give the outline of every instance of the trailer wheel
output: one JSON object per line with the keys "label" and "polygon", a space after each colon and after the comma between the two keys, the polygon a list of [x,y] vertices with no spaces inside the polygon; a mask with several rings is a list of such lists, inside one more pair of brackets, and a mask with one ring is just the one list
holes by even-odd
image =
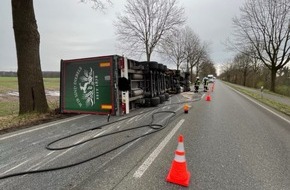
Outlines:
{"label": "trailer wheel", "polygon": [[163,67],[163,71],[167,71],[167,66],[165,64]]}
{"label": "trailer wheel", "polygon": [[168,101],[170,96],[169,97],[169,93],[165,93],[165,100]]}
{"label": "trailer wheel", "polygon": [[163,94],[161,95],[159,95],[161,105],[164,101],[165,103],[165,95]]}
{"label": "trailer wheel", "polygon": [[144,106],[146,107],[150,107],[151,105],[151,99],[149,98],[145,98],[145,101]]}
{"label": "trailer wheel", "polygon": [[149,62],[149,68],[155,70],[156,69],[157,71],[158,67],[158,63],[156,62]]}
{"label": "trailer wheel", "polygon": [[163,64],[158,64],[158,69],[161,71],[163,71]]}
{"label": "trailer wheel", "polygon": [[160,104],[160,98],[158,97],[154,97],[152,98],[151,99],[151,105],[154,106],[158,106],[156,105]]}
{"label": "trailer wheel", "polygon": [[144,97],[146,98],[150,98],[151,96],[150,92],[144,92]]}

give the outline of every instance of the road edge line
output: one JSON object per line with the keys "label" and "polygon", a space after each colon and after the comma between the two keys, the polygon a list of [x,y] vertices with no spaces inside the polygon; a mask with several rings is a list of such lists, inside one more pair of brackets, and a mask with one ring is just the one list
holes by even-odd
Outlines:
{"label": "road edge line", "polygon": [[270,109],[266,107],[260,103],[244,94],[233,88],[227,85],[229,88],[236,92],[244,97],[257,105],[258,105],[264,109],[268,111],[274,115],[278,117],[286,122],[290,124],[290,120],[289,120],[286,118],[278,114]]}

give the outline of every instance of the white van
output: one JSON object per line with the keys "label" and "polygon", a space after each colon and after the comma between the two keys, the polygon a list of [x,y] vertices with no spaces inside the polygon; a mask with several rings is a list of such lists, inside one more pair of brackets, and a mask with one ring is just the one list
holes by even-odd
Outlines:
{"label": "white van", "polygon": [[210,83],[214,83],[214,76],[211,74],[210,73],[207,77],[208,79],[209,84]]}

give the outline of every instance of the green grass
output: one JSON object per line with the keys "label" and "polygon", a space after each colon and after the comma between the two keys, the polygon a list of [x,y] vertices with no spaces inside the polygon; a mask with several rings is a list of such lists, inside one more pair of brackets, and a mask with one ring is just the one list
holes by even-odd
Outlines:
{"label": "green grass", "polygon": [[[1,93],[0,100],[0,134],[7,130],[20,128],[23,126],[28,126],[35,125],[42,122],[45,119],[51,119],[59,116],[54,114],[53,110],[59,107],[59,97],[47,97],[47,101],[50,109],[52,110],[50,113],[42,114],[31,113],[31,114],[18,115],[19,111],[19,99],[15,96],[10,96],[6,94],[9,92],[14,92],[18,91],[18,82],[17,77],[0,77],[0,95]],[[44,78],[44,84],[45,90],[59,91],[60,83],[60,78]]]}
{"label": "green grass", "polygon": [[5,93],[11,91],[16,91],[18,88],[18,82],[17,77],[0,77],[0,93]]}
{"label": "green grass", "polygon": [[16,101],[9,102],[5,101],[4,102],[0,102],[0,117],[10,115],[18,114],[19,105],[20,104]]}
{"label": "green grass", "polygon": [[44,85],[46,90],[55,90],[59,91],[60,83],[60,78],[44,78]]}
{"label": "green grass", "polygon": [[[18,82],[17,77],[0,77],[0,94],[2,94],[2,99],[0,96],[0,117],[11,115],[17,115],[19,110],[19,102],[17,97],[7,96],[6,93],[13,91],[13,92],[18,91]],[[59,91],[60,82],[60,78],[44,78],[44,85],[46,90]],[[54,97],[55,98],[48,98],[47,101],[49,105],[50,109],[54,109],[58,107],[58,98]]]}
{"label": "green grass", "polygon": [[[18,82],[17,77],[0,77],[0,93],[6,93],[10,91],[18,91]],[[44,85],[46,90],[55,90],[59,91],[60,83],[60,79],[58,78],[44,78]]]}

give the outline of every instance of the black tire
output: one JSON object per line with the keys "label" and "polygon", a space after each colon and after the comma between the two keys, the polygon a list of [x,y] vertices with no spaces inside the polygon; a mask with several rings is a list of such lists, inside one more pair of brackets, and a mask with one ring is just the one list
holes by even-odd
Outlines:
{"label": "black tire", "polygon": [[184,72],[185,77],[191,76],[190,75],[190,73],[188,72]]}
{"label": "black tire", "polygon": [[164,72],[167,71],[167,66],[165,65],[163,65],[163,70]]}
{"label": "black tire", "polygon": [[158,70],[163,71],[163,64],[158,64]]}
{"label": "black tire", "polygon": [[145,98],[145,102],[144,106],[146,107],[150,107],[151,105],[151,99],[149,98]]}
{"label": "black tire", "polygon": [[158,97],[154,97],[152,98],[151,99],[151,106],[155,107],[156,106],[159,104],[160,104],[160,98]]}
{"label": "black tire", "polygon": [[144,97],[147,98],[151,98],[151,96],[150,92],[144,92]]}
{"label": "black tire", "polygon": [[148,62],[140,62],[140,63],[143,67],[145,72],[148,72],[149,70],[149,66]]}
{"label": "black tire", "polygon": [[159,96],[160,100],[160,104],[163,104],[161,103],[165,102],[166,98],[164,94],[160,95]]}
{"label": "black tire", "polygon": [[158,68],[158,63],[156,62],[149,62],[149,68],[155,70],[159,69]]}
{"label": "black tire", "polygon": [[165,93],[165,100],[168,101],[170,96],[169,97],[169,93]]}

